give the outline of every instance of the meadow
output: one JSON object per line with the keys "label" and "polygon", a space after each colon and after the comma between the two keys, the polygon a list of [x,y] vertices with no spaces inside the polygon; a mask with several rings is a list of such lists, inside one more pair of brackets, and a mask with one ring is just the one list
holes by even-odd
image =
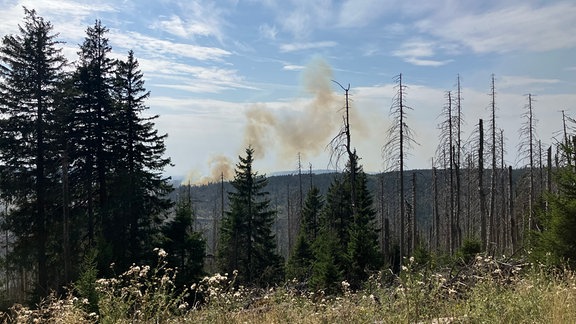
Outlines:
{"label": "meadow", "polygon": [[322,291],[309,291],[299,282],[288,282],[283,285],[264,289],[239,286],[235,284],[236,273],[207,276],[182,290],[174,286],[177,270],[168,268],[160,250],[158,263],[153,266],[134,266],[113,278],[99,279],[70,288],[68,294],[61,296],[52,295],[32,309],[18,304],[2,315],[4,322],[29,323],[283,323],[576,323],[576,274],[567,268],[561,269],[503,257],[497,258],[478,254],[467,263],[443,268],[420,263],[412,258],[406,259],[399,276],[386,270],[373,274],[361,291],[351,291],[347,282],[334,283],[342,293],[328,296]]}

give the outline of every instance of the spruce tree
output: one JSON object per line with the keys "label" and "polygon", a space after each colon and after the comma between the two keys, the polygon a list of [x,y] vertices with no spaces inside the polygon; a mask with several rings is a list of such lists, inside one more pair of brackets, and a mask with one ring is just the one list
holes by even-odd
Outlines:
{"label": "spruce tree", "polygon": [[311,274],[312,266],[314,259],[312,244],[318,235],[319,227],[319,216],[323,205],[323,201],[318,188],[313,186],[308,193],[302,210],[300,231],[297,237],[297,241],[291,256],[288,261],[286,269],[286,279],[289,280],[295,279],[301,282],[307,281]]}
{"label": "spruce tree", "polygon": [[[326,203],[322,212],[320,232],[314,244],[314,258],[312,282],[315,288],[326,288],[337,280],[344,279],[348,281],[353,289],[358,289],[363,281],[368,277],[369,272],[379,269],[383,262],[383,258],[379,250],[378,241],[378,233],[376,225],[376,212],[373,207],[373,199],[367,187],[367,177],[362,168],[357,162],[348,163],[346,171],[341,179],[336,178],[331,184],[327,194]],[[355,188],[355,209],[350,202],[352,188]],[[355,171],[351,171],[352,164],[356,166]],[[351,183],[354,175],[355,186]],[[357,159],[356,154],[353,159]]]}
{"label": "spruce tree", "polygon": [[203,274],[203,270],[206,242],[201,233],[194,231],[194,224],[195,220],[194,211],[189,196],[188,199],[184,198],[180,198],[176,206],[175,214],[174,218],[162,225],[161,230],[162,236],[161,245],[168,254],[167,261],[170,267],[178,269],[178,274],[176,278],[176,283],[177,287],[181,288],[185,285],[199,280]]}
{"label": "spruce tree", "polygon": [[[115,142],[113,125],[114,107],[112,99],[112,91],[114,84],[114,76],[115,62],[110,57],[111,47],[106,36],[108,30],[98,19],[94,25],[86,29],[86,36],[78,54],[79,60],[72,77],[74,98],[74,106],[71,135],[74,146],[70,153],[76,167],[72,176],[82,195],[82,199],[85,203],[88,245],[94,247],[96,234],[103,235],[101,226],[106,216],[106,207],[108,193],[106,180],[113,170],[111,145]],[[102,266],[108,268],[107,263]]]}
{"label": "spruce tree", "polygon": [[0,108],[2,113],[0,147],[2,191],[14,205],[6,223],[9,229],[16,237],[12,255],[20,259],[20,265],[29,270],[35,269],[37,275],[36,288],[37,295],[44,295],[57,284],[54,281],[56,274],[49,271],[50,262],[56,258],[59,242],[51,240],[61,233],[53,227],[61,211],[57,195],[59,191],[59,150],[56,133],[59,127],[56,116],[58,110],[56,98],[63,78],[63,67],[66,63],[61,47],[51,23],[38,16],[34,10],[25,9],[24,25],[19,26],[19,34],[4,36],[0,50]]}
{"label": "spruce tree", "polygon": [[357,167],[356,176],[356,208],[352,222],[349,226],[349,239],[347,247],[347,256],[349,263],[347,271],[347,278],[353,289],[357,289],[361,287],[361,283],[367,279],[370,273],[379,269],[383,263],[383,257],[380,252],[378,244],[378,232],[376,224],[376,212],[373,207],[373,198],[367,186],[367,177],[360,166],[356,162]]}
{"label": "spruce tree", "polygon": [[275,211],[270,208],[270,201],[268,197],[268,192],[264,191],[267,184],[267,179],[253,170],[252,166],[254,159],[254,151],[250,146],[246,151],[246,157],[239,157],[240,162],[236,166],[235,177],[231,184],[235,191],[229,192],[230,210],[226,212],[221,228],[218,260],[221,270],[231,274],[234,270],[238,271],[237,283],[263,285],[275,282],[283,277],[281,257],[276,254],[276,248],[275,239],[271,228],[274,221]]}
{"label": "spruce tree", "polygon": [[155,234],[158,220],[171,205],[166,195],[173,189],[161,172],[170,163],[170,159],[163,156],[165,149],[164,139],[168,135],[160,135],[155,128],[154,120],[159,116],[143,116],[149,108],[145,102],[151,93],[144,88],[143,75],[139,68],[138,62],[134,57],[134,53],[130,50],[126,61],[117,61],[112,96],[114,107],[111,114],[114,140],[111,146],[114,154],[113,165],[114,172],[107,181],[115,188],[114,193],[109,195],[107,205],[108,217],[102,225],[104,233],[116,233],[112,235],[104,236],[113,253],[111,261],[123,263],[127,266],[140,260],[153,249],[151,237]]}
{"label": "spruce tree", "polygon": [[[576,231],[576,163],[573,159],[556,170],[555,177],[557,188],[557,192],[548,192],[545,197],[547,203],[547,207],[541,207],[538,214],[539,225],[534,227],[541,229],[533,232],[533,239],[531,243],[534,250],[533,255],[541,262],[559,266],[567,264],[573,268],[576,266],[576,237],[574,234]],[[566,156],[573,156],[576,151],[575,144],[570,143],[567,145],[561,143],[561,148]]]}

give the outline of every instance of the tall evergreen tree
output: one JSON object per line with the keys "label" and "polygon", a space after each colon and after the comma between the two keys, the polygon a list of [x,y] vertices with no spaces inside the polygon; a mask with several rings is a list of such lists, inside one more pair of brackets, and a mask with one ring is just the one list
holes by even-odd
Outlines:
{"label": "tall evergreen tree", "polygon": [[[312,282],[315,288],[328,288],[332,281],[342,278],[348,280],[353,288],[359,288],[361,283],[366,279],[369,271],[376,270],[381,266],[383,261],[378,244],[378,233],[376,223],[376,212],[373,207],[373,198],[367,187],[367,178],[358,162],[348,164],[342,179],[335,179],[330,186],[321,218],[320,232],[314,244],[315,261],[313,265],[313,271]],[[352,187],[355,188],[355,209],[350,203]],[[352,185],[352,174],[354,174],[355,186]],[[351,165],[355,165],[355,171],[351,171]],[[358,158],[354,154],[354,159]]]}
{"label": "tall evergreen tree", "polygon": [[148,252],[152,250],[151,237],[155,232],[161,213],[167,210],[171,205],[166,195],[173,189],[161,172],[170,163],[170,159],[163,157],[165,150],[164,138],[168,135],[160,135],[155,128],[154,120],[159,117],[157,115],[149,116],[144,115],[149,108],[145,103],[150,94],[144,87],[143,75],[132,51],[129,51],[126,61],[117,61],[112,98],[115,106],[111,114],[114,130],[114,141],[111,146],[114,153],[114,173],[107,181],[115,189],[113,194],[109,195],[107,219],[102,224],[106,239],[112,250],[112,261],[117,262],[121,261],[127,265],[140,260]]}
{"label": "tall evergreen tree", "polygon": [[8,226],[17,239],[12,253],[22,258],[33,257],[36,262],[25,264],[31,260],[21,260],[28,270],[35,269],[37,275],[36,290],[41,295],[47,294],[49,288],[55,288],[53,280],[55,274],[49,272],[49,263],[59,249],[51,244],[50,235],[59,233],[52,228],[60,213],[57,194],[59,186],[57,174],[59,169],[58,159],[59,155],[55,132],[59,127],[56,123],[56,97],[63,78],[63,67],[66,63],[51,23],[36,15],[34,10],[25,9],[24,25],[19,26],[19,35],[4,36],[0,50],[0,107],[3,116],[0,143],[2,171],[1,175],[3,192],[10,195],[15,207],[8,220]]}
{"label": "tall evergreen tree", "polygon": [[[349,263],[347,271],[347,278],[352,288],[359,289],[362,282],[366,280],[371,272],[379,269],[383,263],[383,259],[378,244],[378,232],[376,224],[376,212],[373,206],[373,198],[367,186],[367,177],[358,163],[354,163],[357,167],[355,179],[356,183],[356,210],[354,211],[353,220],[349,227],[349,239],[347,249],[347,256]],[[353,180],[350,177],[349,181]]]}
{"label": "tall evergreen tree", "polygon": [[246,157],[239,157],[240,162],[236,166],[235,177],[232,183],[234,191],[229,192],[230,210],[226,212],[221,229],[218,257],[219,265],[222,270],[229,273],[238,269],[238,283],[263,285],[274,282],[282,277],[281,257],[277,255],[274,236],[271,229],[276,211],[271,210],[268,195],[264,190],[267,184],[266,176],[260,175],[252,169],[254,149],[250,147],[246,149]]}
{"label": "tall evergreen tree", "polygon": [[96,233],[102,234],[101,227],[106,211],[106,203],[108,194],[106,182],[108,176],[114,169],[112,165],[111,146],[114,142],[113,111],[112,90],[114,86],[114,76],[115,62],[109,56],[111,48],[106,37],[108,30],[98,19],[93,26],[87,28],[85,39],[78,52],[79,58],[73,77],[75,97],[72,127],[72,134],[75,145],[70,157],[76,166],[74,172],[74,183],[80,184],[85,205],[89,246],[94,246]]}

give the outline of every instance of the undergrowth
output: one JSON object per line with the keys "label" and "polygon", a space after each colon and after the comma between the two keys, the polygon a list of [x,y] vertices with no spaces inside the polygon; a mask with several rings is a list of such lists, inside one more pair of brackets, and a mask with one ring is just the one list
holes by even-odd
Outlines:
{"label": "undergrowth", "polygon": [[420,265],[412,259],[407,259],[399,276],[386,271],[372,275],[362,290],[352,291],[347,281],[341,282],[340,295],[328,295],[321,291],[308,291],[298,282],[288,282],[284,285],[265,289],[240,286],[235,283],[237,272],[229,274],[215,274],[183,288],[178,288],[173,284],[178,271],[167,267],[164,251],[158,250],[159,261],[156,266],[136,265],[116,277],[96,280],[95,287],[98,298],[90,300],[80,296],[71,289],[70,294],[60,297],[51,295],[34,308],[14,304],[9,313],[2,314],[4,322],[29,323],[266,323],[498,323],[576,323],[576,274],[570,269],[557,269],[518,261],[498,260],[481,254],[471,259],[467,265],[435,270]]}

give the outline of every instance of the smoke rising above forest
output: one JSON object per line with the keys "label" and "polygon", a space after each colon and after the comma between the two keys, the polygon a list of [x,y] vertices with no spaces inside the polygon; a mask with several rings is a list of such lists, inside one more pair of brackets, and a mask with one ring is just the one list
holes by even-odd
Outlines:
{"label": "smoke rising above forest", "polygon": [[[338,135],[343,124],[345,101],[344,91],[333,81],[333,71],[330,65],[324,60],[320,58],[313,58],[303,71],[301,81],[305,98],[298,98],[279,107],[271,107],[263,103],[256,103],[249,106],[246,110],[244,115],[246,124],[243,133],[243,144],[238,150],[238,154],[243,154],[245,148],[251,146],[254,150],[254,156],[257,161],[275,153],[277,168],[283,168],[295,165],[299,153],[303,162],[318,155],[327,150],[331,139]],[[200,176],[192,171],[183,183],[203,184],[220,181],[223,174],[225,180],[231,180],[233,176],[234,164],[231,158],[219,155],[209,159],[210,174],[206,176]],[[353,135],[361,138],[366,137],[369,132],[353,105],[352,100],[350,112]]]}

